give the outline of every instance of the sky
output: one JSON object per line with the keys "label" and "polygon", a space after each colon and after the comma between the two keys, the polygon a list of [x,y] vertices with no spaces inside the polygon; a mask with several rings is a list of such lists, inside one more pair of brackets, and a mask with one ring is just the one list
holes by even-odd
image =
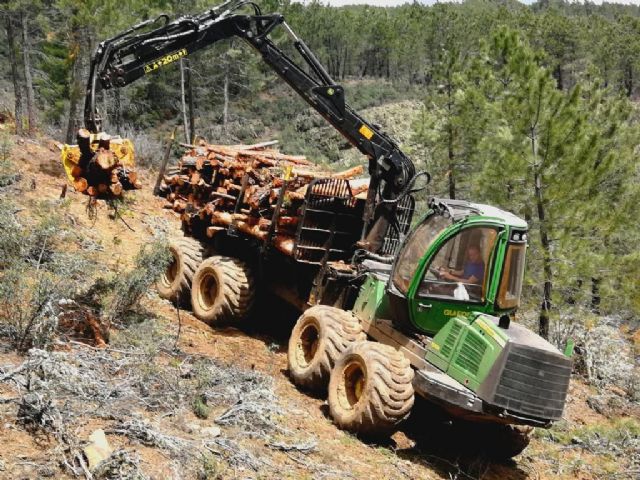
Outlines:
{"label": "sky", "polygon": [[[406,3],[411,3],[411,0],[321,0],[322,3],[335,6],[359,4],[366,4],[380,6],[394,6]],[[608,3],[639,4],[640,4],[640,0],[607,0]],[[421,2],[419,3],[430,4],[436,3],[436,0],[418,0]],[[521,0],[523,3],[530,4],[536,0]],[[596,4],[601,4],[603,0],[590,0]],[[442,1],[453,1],[451,0],[439,0]]]}

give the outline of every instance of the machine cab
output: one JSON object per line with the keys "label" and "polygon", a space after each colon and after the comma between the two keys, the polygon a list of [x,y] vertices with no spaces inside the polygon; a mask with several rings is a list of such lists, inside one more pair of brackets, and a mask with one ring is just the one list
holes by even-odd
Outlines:
{"label": "machine cab", "polygon": [[427,334],[435,334],[453,317],[464,317],[474,311],[500,315],[514,310],[518,306],[523,279],[526,247],[526,223],[513,215],[493,207],[459,201],[433,199],[429,212],[423,221],[413,229],[403,244],[397,257],[388,286],[390,306],[394,312],[393,316]]}

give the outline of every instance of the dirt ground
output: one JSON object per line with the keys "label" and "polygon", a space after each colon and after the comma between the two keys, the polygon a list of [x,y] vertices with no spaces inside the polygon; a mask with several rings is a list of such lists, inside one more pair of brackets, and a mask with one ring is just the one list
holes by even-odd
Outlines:
{"label": "dirt ground", "polygon": [[[210,478],[256,478],[451,479],[520,479],[557,478],[561,479],[632,478],[635,474],[624,458],[611,454],[594,453],[576,441],[561,442],[549,435],[535,434],[530,447],[512,461],[497,463],[469,451],[463,445],[482,443],[482,438],[449,438],[446,427],[427,422],[417,426],[413,420],[386,443],[368,443],[332,425],[325,399],[312,397],[296,389],[287,376],[286,349],[288,334],[296,313],[275,302],[260,310],[252,325],[243,331],[232,329],[215,330],[199,321],[186,311],[181,311],[182,326],[178,346],[183,354],[209,358],[250,371],[258,371],[272,377],[278,402],[287,412],[279,420],[294,435],[314,437],[316,444],[312,450],[303,454],[269,448],[264,439],[245,437],[241,444],[273,467],[254,470],[219,460]],[[153,174],[142,171],[143,190],[130,193],[126,208],[121,211],[122,219],[110,218],[107,207],[100,204],[95,221],[86,214],[87,198],[68,189],[65,214],[78,232],[100,247],[90,253],[93,260],[106,269],[128,268],[139,248],[149,241],[158,227],[178,235],[179,222],[174,213],[162,209],[163,200],[152,197]],[[7,401],[18,393],[10,383],[0,383],[0,479],[70,478],[52,459],[55,439],[31,434],[16,421],[15,405]],[[23,203],[28,207],[41,199],[57,199],[65,182],[58,160],[59,152],[51,140],[38,143],[27,142],[14,149],[14,159],[22,168]],[[151,478],[186,478],[166,452],[114,434],[106,434],[111,447],[132,449],[139,455],[141,470]],[[594,391],[578,379],[573,379],[562,432],[593,425],[607,425],[614,420],[592,410],[585,401]],[[176,309],[151,292],[142,300],[141,311],[148,313],[166,336],[177,335]],[[151,411],[142,411],[142,415],[169,431],[180,431],[183,436],[190,436],[181,425],[197,424],[201,428],[214,426],[212,420],[199,418],[190,411],[162,418]],[[77,438],[87,438],[94,429],[108,427],[108,420],[90,415],[75,419],[74,427]],[[0,350],[0,371],[4,372],[23,361],[14,352]],[[116,340],[123,332],[114,331],[111,336]],[[223,437],[228,427],[221,426]]]}

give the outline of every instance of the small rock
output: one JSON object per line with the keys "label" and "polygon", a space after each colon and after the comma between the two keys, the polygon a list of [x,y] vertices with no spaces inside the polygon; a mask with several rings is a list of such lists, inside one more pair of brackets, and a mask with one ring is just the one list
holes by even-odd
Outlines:
{"label": "small rock", "polygon": [[185,426],[186,432],[189,433],[193,433],[198,432],[201,430],[201,426],[199,424],[195,423],[190,423],[186,425]]}
{"label": "small rock", "polygon": [[5,463],[3,460],[0,460],[0,472],[5,471],[6,468]]}
{"label": "small rock", "polygon": [[107,440],[104,432],[101,428],[93,432],[90,436],[89,439],[91,443],[83,449],[88,461],[89,469],[92,470],[102,461],[108,458],[111,454],[112,450]]}
{"label": "small rock", "polygon": [[587,398],[587,405],[593,410],[602,415],[608,416],[610,410],[607,403],[607,399],[600,395],[598,396],[591,396]]}
{"label": "small rock", "polygon": [[572,437],[571,442],[574,445],[582,445],[584,442],[580,438],[576,437]]}
{"label": "small rock", "polygon": [[202,434],[208,437],[217,437],[221,435],[221,430],[220,428],[215,426],[211,426],[203,429],[201,431]]}

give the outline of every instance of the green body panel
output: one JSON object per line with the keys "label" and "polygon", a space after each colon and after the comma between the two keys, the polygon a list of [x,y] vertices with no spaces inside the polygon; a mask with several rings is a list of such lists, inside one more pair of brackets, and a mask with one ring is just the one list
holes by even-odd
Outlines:
{"label": "green body panel", "polygon": [[[467,317],[473,312],[479,312],[493,314],[498,313],[495,305],[495,301],[505,256],[510,230],[508,225],[483,216],[472,216],[461,222],[455,223],[445,230],[439,237],[427,250],[422,258],[414,275],[407,294],[410,312],[410,319],[417,329],[428,334],[434,334],[440,331],[443,327],[452,317],[461,316]],[[487,267],[489,272],[484,301],[475,303],[445,299],[425,297],[419,297],[418,291],[426,269],[433,257],[447,241],[456,235],[462,230],[475,227],[486,227],[495,228],[499,233]]]}
{"label": "green body panel", "polygon": [[482,314],[474,314],[467,318],[453,318],[437,334],[429,346],[426,359],[431,363],[476,393],[480,385],[485,379],[508,340],[505,334],[491,322],[484,320]]}
{"label": "green body panel", "polygon": [[389,318],[388,305],[388,298],[386,294],[386,281],[378,279],[375,275],[369,274],[360,289],[360,291],[352,310],[355,315],[362,320],[366,322],[370,322],[377,318]]}

